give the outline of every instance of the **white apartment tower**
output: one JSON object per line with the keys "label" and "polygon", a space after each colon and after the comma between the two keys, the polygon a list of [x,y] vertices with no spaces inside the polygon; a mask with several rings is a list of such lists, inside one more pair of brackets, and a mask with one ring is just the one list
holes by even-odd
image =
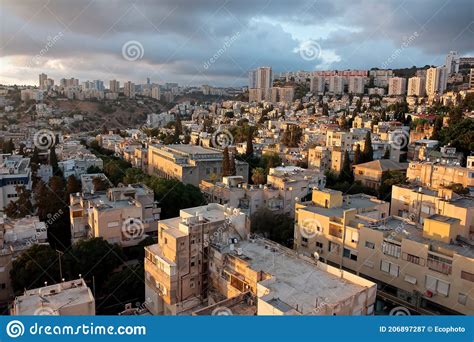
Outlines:
{"label": "white apartment tower", "polygon": [[39,87],[40,89],[44,89],[46,85],[47,79],[48,79],[46,74],[42,73],[40,74],[39,75]]}
{"label": "white apartment tower", "polygon": [[446,88],[447,78],[447,71],[445,67],[434,67],[427,70],[426,81],[426,92],[428,96],[432,96],[436,94],[442,94]]}
{"label": "white apartment tower", "polygon": [[451,51],[447,54],[445,62],[445,66],[447,70],[447,73],[450,74],[457,73],[459,70],[459,56],[457,52],[455,51]]}
{"label": "white apartment tower", "polygon": [[348,80],[348,92],[354,94],[362,94],[364,93],[365,77],[356,76],[354,77],[349,77]]}
{"label": "white apartment tower", "polygon": [[272,87],[272,71],[271,67],[261,67],[257,69],[257,80],[256,78],[257,84],[257,88],[260,88],[267,89]]}
{"label": "white apartment tower", "polygon": [[119,93],[120,86],[120,82],[116,80],[110,80],[109,85],[110,91],[115,93]]}
{"label": "white apartment tower", "polygon": [[388,95],[391,96],[404,95],[406,92],[406,80],[405,78],[397,77],[393,77],[389,79],[389,88]]}
{"label": "white apartment tower", "polygon": [[425,78],[421,77],[410,77],[408,81],[408,91],[407,95],[410,96],[424,97],[426,92],[425,91],[425,82],[426,82]]}
{"label": "white apartment tower", "polygon": [[130,81],[128,81],[124,83],[124,92],[125,96],[129,97],[130,98],[134,98],[135,96],[135,84]]}
{"label": "white apartment tower", "polygon": [[344,89],[344,78],[340,76],[331,76],[329,79],[329,92],[333,93],[334,94],[342,94]]}
{"label": "white apartment tower", "polygon": [[310,89],[310,91],[314,94],[320,94],[324,93],[325,89],[325,81],[324,77],[319,76],[315,76],[311,78]]}

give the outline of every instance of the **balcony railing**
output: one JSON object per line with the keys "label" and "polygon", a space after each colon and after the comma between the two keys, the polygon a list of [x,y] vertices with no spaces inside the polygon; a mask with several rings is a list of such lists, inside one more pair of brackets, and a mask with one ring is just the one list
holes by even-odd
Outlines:
{"label": "balcony railing", "polygon": [[429,254],[427,261],[427,265],[429,269],[436,271],[440,273],[448,275],[452,273],[452,265],[450,262],[439,260],[430,255]]}

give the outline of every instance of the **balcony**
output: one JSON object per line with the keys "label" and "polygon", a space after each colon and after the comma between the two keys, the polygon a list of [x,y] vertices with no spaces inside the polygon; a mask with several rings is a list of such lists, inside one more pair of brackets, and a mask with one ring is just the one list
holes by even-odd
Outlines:
{"label": "balcony", "polygon": [[436,255],[428,254],[427,265],[429,269],[440,273],[448,275],[452,273],[452,261],[448,259],[437,256]]}

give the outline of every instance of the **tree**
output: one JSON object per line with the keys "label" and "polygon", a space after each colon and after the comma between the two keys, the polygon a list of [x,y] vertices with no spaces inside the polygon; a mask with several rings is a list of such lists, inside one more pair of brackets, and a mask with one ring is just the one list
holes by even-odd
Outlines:
{"label": "tree", "polygon": [[15,186],[18,196],[17,200],[11,202],[5,207],[4,211],[7,216],[11,218],[17,219],[18,218],[22,218],[28,215],[32,215],[34,213],[34,209],[31,200],[31,196],[32,192],[23,186]]}
{"label": "tree", "polygon": [[362,152],[360,146],[360,144],[357,144],[356,151],[354,153],[354,165],[358,165],[358,164],[362,163],[363,157]]}
{"label": "tree", "polygon": [[338,179],[339,182],[352,182],[354,177],[353,176],[353,172],[351,166],[349,155],[348,151],[346,150],[344,154],[344,158],[342,167]]}
{"label": "tree", "polygon": [[224,149],[223,153],[222,170],[222,175],[225,176],[231,176],[232,174],[230,158],[229,153],[227,145]]}
{"label": "tree", "polygon": [[368,131],[365,138],[363,154],[363,162],[368,162],[373,161],[373,149],[371,139],[371,133],[372,132]]}
{"label": "tree", "polygon": [[100,290],[103,283],[117,267],[123,263],[125,257],[121,248],[117,244],[112,245],[102,238],[94,238],[86,240],[81,240],[72,246],[69,252],[64,255],[65,274],[68,279],[76,279],[81,274],[84,279],[92,283],[93,278],[98,289]]}
{"label": "tree", "polygon": [[76,193],[81,191],[81,184],[76,178],[74,175],[70,175],[67,180],[66,189],[67,194],[69,194]]}
{"label": "tree", "polygon": [[46,245],[39,245],[35,244],[22,253],[13,261],[10,273],[11,282],[13,289],[16,294],[20,294],[25,289],[29,289],[43,287],[46,282],[53,284],[60,281],[59,264],[58,254],[50,247]]}
{"label": "tree", "polygon": [[385,152],[382,158],[385,159],[390,159],[390,147],[387,147],[385,150]]}
{"label": "tree", "polygon": [[103,191],[107,190],[110,186],[109,182],[104,178],[102,177],[94,177],[92,181],[94,190],[96,192]]}
{"label": "tree", "polygon": [[252,169],[252,176],[251,178],[254,184],[265,184],[266,182],[266,178],[265,171],[263,168],[259,167]]}
{"label": "tree", "polygon": [[176,115],[175,130],[174,137],[175,135],[175,139],[179,139],[179,136],[183,134],[183,129],[180,115],[179,113],[177,114]]}
{"label": "tree", "polygon": [[10,138],[9,140],[4,142],[2,147],[3,153],[8,154],[12,154],[15,149],[15,146],[12,139]]}
{"label": "tree", "polygon": [[24,150],[26,146],[24,143],[21,143],[19,147],[19,151],[18,154],[23,156],[25,155],[25,151]]}
{"label": "tree", "polygon": [[400,185],[407,184],[406,176],[403,172],[399,171],[388,171],[383,173],[382,177],[382,181],[381,185],[378,190],[379,195],[379,199],[385,200],[386,201],[390,200],[391,196],[392,188],[393,185]]}
{"label": "tree", "polygon": [[230,153],[229,157],[230,167],[230,172],[232,176],[235,176],[236,174],[236,169],[235,158],[233,154],[234,153]]}
{"label": "tree", "polygon": [[267,238],[288,247],[291,247],[293,243],[294,229],[294,221],[289,216],[282,214],[276,214],[265,207],[262,207],[253,214],[251,220],[251,233],[263,234]]}
{"label": "tree", "polygon": [[246,156],[250,157],[251,156],[252,156],[254,151],[253,148],[253,129],[251,128],[249,128],[247,137],[246,152]]}
{"label": "tree", "polygon": [[54,144],[50,149],[49,160],[49,164],[52,166],[53,170],[53,174],[56,174],[59,169],[58,164],[58,160],[55,149],[55,148]]}

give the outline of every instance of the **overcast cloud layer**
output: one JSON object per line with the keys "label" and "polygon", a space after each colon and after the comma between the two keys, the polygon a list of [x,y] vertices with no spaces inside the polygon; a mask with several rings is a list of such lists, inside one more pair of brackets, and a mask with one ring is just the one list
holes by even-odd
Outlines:
{"label": "overcast cloud layer", "polygon": [[[114,79],[144,83],[147,76],[156,83],[173,82],[195,85],[204,84],[234,86],[247,85],[247,70],[262,65],[272,66],[275,72],[285,71],[335,69],[365,69],[384,66],[392,68],[443,64],[446,53],[455,49],[462,55],[474,55],[474,2],[470,0],[353,1],[243,0],[234,1],[192,0],[101,1],[71,0],[48,1],[44,0],[1,0],[0,5],[0,84],[36,84],[39,73],[44,72],[56,80],[63,77],[76,77],[82,81],[97,79]],[[138,41],[143,48],[138,59],[132,62],[123,57],[122,48],[128,41]],[[317,43],[321,48],[318,58],[307,60],[301,57],[299,48],[308,42]]]}

